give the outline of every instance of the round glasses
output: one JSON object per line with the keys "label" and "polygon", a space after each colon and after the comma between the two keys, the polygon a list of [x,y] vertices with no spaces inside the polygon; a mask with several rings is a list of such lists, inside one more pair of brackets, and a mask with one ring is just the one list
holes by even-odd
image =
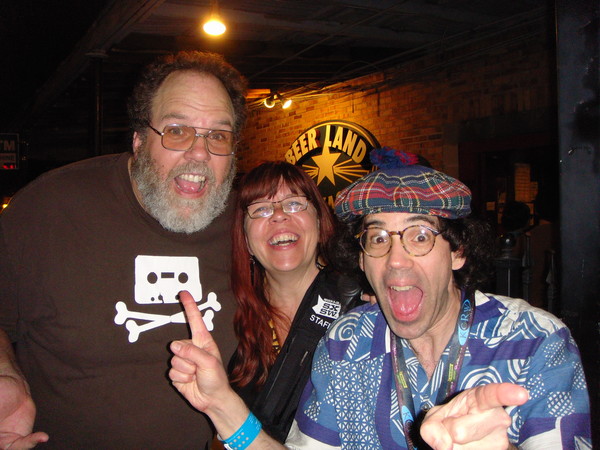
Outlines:
{"label": "round glasses", "polygon": [[[204,138],[206,147],[209,153],[219,156],[228,156],[234,154],[234,135],[232,131],[203,129],[184,125],[172,124],[165,126],[162,132],[158,131],[147,122],[147,126],[157,134],[161,136],[161,143],[164,148],[168,150],[185,152],[191,149],[195,143],[198,137]],[[197,130],[202,130],[202,133],[198,133]]]}
{"label": "round glasses", "polygon": [[405,250],[408,254],[417,257],[426,255],[433,249],[436,237],[440,232],[424,225],[412,225],[401,231],[390,231],[376,227],[371,227],[367,228],[355,236],[359,240],[362,250],[369,256],[377,258],[385,256],[390,252],[392,245],[392,235],[398,235]]}
{"label": "round glasses", "polygon": [[253,219],[270,217],[274,214],[275,206],[276,204],[280,204],[283,211],[288,214],[292,214],[306,210],[308,206],[308,201],[306,197],[302,196],[291,196],[278,201],[273,202],[267,201],[262,201],[251,203],[247,208],[247,213],[249,217]]}

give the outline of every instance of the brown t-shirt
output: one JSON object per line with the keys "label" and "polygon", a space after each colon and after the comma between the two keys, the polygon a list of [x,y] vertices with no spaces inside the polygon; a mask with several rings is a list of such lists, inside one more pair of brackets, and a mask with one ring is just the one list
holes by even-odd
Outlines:
{"label": "brown t-shirt", "polygon": [[181,321],[181,307],[175,296],[182,289],[191,290],[206,316],[212,316],[212,333],[226,361],[236,346],[232,323],[235,304],[230,285],[230,236],[231,206],[205,230],[190,235],[166,231],[142,209],[134,196],[127,172],[128,153],[99,157],[73,164],[45,174],[22,190],[0,217],[0,325],[16,342],[18,359],[29,383],[38,409],[35,430],[49,432],[50,440],[45,448],[126,449],[203,449],[213,436],[206,417],[190,407],[171,386],[167,375],[170,356],[168,345],[172,340],[190,337],[187,326]]}

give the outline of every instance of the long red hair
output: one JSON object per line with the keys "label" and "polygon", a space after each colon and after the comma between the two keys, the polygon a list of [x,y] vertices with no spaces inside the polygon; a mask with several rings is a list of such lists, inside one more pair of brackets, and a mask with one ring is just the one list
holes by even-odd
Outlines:
{"label": "long red hair", "polygon": [[331,210],[325,202],[315,183],[303,169],[286,162],[266,162],[249,171],[240,181],[232,232],[232,286],[238,305],[234,318],[234,327],[238,340],[236,362],[231,374],[231,381],[243,387],[255,379],[260,386],[265,383],[269,371],[277,356],[272,347],[273,337],[268,321],[272,320],[277,324],[289,324],[289,320],[268,302],[265,292],[265,270],[257,260],[253,262],[247,246],[244,228],[248,205],[259,198],[270,198],[276,195],[282,185],[287,186],[292,193],[305,196],[316,209],[319,222],[318,256],[325,264],[329,263],[326,248],[327,242],[334,236],[335,224]]}

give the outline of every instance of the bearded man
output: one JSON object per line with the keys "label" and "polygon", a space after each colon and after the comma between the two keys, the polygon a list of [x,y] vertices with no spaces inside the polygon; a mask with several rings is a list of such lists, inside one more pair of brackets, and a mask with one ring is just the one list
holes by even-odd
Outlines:
{"label": "bearded man", "polygon": [[182,402],[173,401],[173,391],[165,379],[169,356],[166,345],[188,331],[177,297],[178,291],[192,289],[208,326],[224,353],[231,354],[235,347],[232,319],[235,303],[230,287],[229,228],[231,213],[227,202],[235,172],[235,150],[246,118],[245,79],[219,55],[193,51],[166,56],[147,67],[128,104],[133,133],[133,153],[107,155],[75,163],[45,174],[18,192],[0,218],[0,417],[0,448],[29,448],[46,441],[45,448],[205,448],[213,434],[207,419]]}

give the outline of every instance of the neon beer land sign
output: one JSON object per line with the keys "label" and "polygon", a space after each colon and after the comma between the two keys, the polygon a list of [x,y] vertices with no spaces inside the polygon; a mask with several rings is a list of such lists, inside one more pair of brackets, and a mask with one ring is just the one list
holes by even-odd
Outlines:
{"label": "neon beer land sign", "polygon": [[369,131],[359,125],[350,122],[340,121],[327,121],[315,125],[304,132],[291,144],[290,148],[285,154],[285,161],[302,167],[315,181],[326,202],[332,206],[336,195],[340,190],[371,171],[372,167],[369,157],[370,150],[379,147],[379,143]]}

